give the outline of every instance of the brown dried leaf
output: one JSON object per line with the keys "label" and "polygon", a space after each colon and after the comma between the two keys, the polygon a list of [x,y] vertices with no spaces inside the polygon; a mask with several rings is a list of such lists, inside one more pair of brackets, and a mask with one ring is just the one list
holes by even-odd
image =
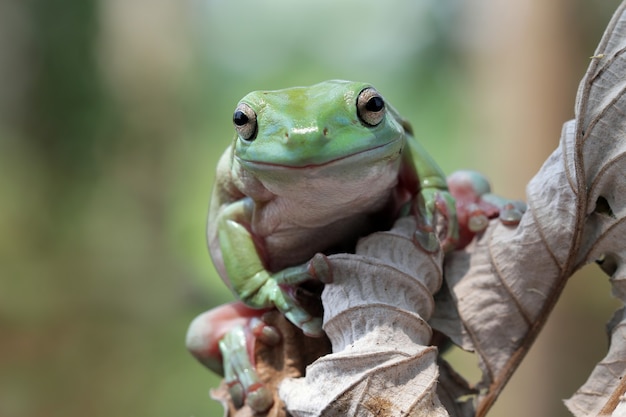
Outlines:
{"label": "brown dried leaf", "polygon": [[[595,58],[580,86],[577,106],[580,122],[578,150],[582,158],[587,190],[586,213],[587,217],[577,261],[581,263],[599,260],[603,269],[611,278],[614,293],[622,302],[626,302],[626,169],[626,3],[622,3],[613,17],[595,54]],[[587,381],[566,404],[576,416],[601,415],[625,415],[623,401],[626,390],[626,320],[623,308],[615,317],[609,327],[611,332],[611,344],[608,354],[595,368]]]}
{"label": "brown dried leaf", "polygon": [[[471,413],[456,414],[457,409],[447,411],[438,398],[438,392],[442,392],[450,403],[472,392],[453,378],[453,373],[440,374],[451,382],[447,390],[439,391],[438,349],[430,344],[432,332],[426,321],[435,307],[432,295],[441,285],[441,252],[425,253],[418,248],[412,239],[416,226],[414,218],[406,217],[398,220],[392,231],[375,233],[360,241],[355,253],[329,256],[334,281],[325,287],[322,297],[324,305],[324,328],[332,343],[333,353],[319,359],[308,367],[305,378],[286,379],[280,387],[280,395],[292,415],[300,417],[309,416],[420,416],[424,417],[471,416]],[[468,408],[459,406],[460,413]]]}
{"label": "brown dried leaf", "polygon": [[[485,392],[478,399],[477,416],[484,415],[520,362],[547,318],[569,276],[585,263],[603,259],[603,267],[612,277],[614,292],[624,300],[626,288],[622,287],[626,275],[623,261],[626,257],[626,157],[626,59],[623,53],[626,49],[626,17],[622,3],[611,22],[579,89],[576,108],[576,120],[565,123],[559,146],[527,186],[528,210],[517,228],[507,227],[494,220],[486,232],[463,251],[455,253],[446,259],[445,276],[464,326],[448,335],[464,347],[473,347],[479,356],[484,378],[478,386]],[[602,410],[610,415],[624,392],[625,384],[621,383],[625,368],[626,341],[621,334],[623,327],[621,323],[613,329],[613,342],[608,356],[596,369],[585,386],[568,402],[568,406],[579,416],[595,415]]]}
{"label": "brown dried leaf", "polygon": [[625,346],[626,336],[626,322],[623,308],[615,315],[620,322],[611,329],[612,336],[610,348],[606,357],[595,367],[586,383],[577,391],[573,397],[565,402],[567,406],[574,415],[579,416],[602,415],[611,415],[622,398],[626,389],[626,354]]}

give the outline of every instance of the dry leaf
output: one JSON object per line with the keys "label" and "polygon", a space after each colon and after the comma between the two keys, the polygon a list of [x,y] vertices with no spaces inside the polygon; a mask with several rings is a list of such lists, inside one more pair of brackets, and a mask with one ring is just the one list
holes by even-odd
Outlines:
{"label": "dry leaf", "polygon": [[[618,8],[608,27],[595,55],[603,54],[602,58],[594,59],[580,87],[577,111],[579,116],[578,151],[582,160],[581,169],[584,173],[587,192],[584,230],[577,262],[582,263],[600,259],[602,269],[610,275],[614,293],[622,302],[626,301],[626,187],[626,55],[626,2]],[[626,392],[626,321],[623,309],[616,314],[609,327],[612,335],[610,348],[606,357],[596,366],[587,382],[565,403],[576,416],[599,415],[626,415],[623,397]]]}
{"label": "dry leaf", "polygon": [[405,217],[399,220],[391,231],[375,233],[360,241],[354,254],[344,254],[329,256],[334,283],[326,285],[322,297],[324,308],[324,329],[332,343],[333,353],[320,358],[307,368],[305,378],[285,380],[280,387],[280,395],[292,416],[429,416],[436,417],[449,415],[437,396],[438,383],[437,348],[429,345],[433,333],[426,321],[431,315],[434,308],[433,294],[441,285],[441,251],[430,254],[419,250],[412,239],[416,226],[414,218]]}
{"label": "dry leaf", "polygon": [[[611,21],[579,89],[576,108],[576,120],[565,123],[559,146],[527,187],[528,211],[517,228],[509,228],[494,220],[483,236],[461,252],[455,253],[446,260],[445,276],[464,326],[449,336],[463,346],[473,348],[478,353],[483,374],[477,406],[477,416],[484,415],[518,365],[543,325],[570,275],[587,262],[603,260],[603,269],[611,275],[615,293],[624,300],[624,260],[626,256],[626,157],[626,62],[623,54],[626,46],[626,19],[623,3]],[[595,415],[600,412],[610,416],[624,394],[626,343],[623,320],[614,326],[610,353],[594,371],[589,380],[567,404],[577,416]]]}

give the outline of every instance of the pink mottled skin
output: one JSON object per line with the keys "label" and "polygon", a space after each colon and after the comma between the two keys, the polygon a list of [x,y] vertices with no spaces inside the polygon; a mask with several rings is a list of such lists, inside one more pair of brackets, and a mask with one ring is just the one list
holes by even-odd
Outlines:
{"label": "pink mottled skin", "polygon": [[[196,317],[190,326],[187,338],[187,347],[195,358],[216,373],[223,375],[223,359],[219,347],[219,342],[227,332],[237,326],[242,326],[250,331],[250,336],[255,336],[251,324],[251,319],[260,319],[270,309],[253,309],[247,306],[243,302],[235,301],[212,309]],[[254,349],[255,337],[247,337],[247,350],[250,361],[254,366]]]}
{"label": "pink mottled skin", "polygon": [[479,187],[485,183],[476,184],[476,178],[477,174],[472,172],[464,171],[459,171],[450,175],[447,179],[450,194],[455,198],[457,210],[457,217],[459,225],[459,239],[456,245],[455,249],[461,249],[471,242],[475,235],[483,230],[470,230],[470,218],[474,217],[483,216],[487,219],[498,218],[500,211],[500,207],[482,198],[485,194],[489,192],[489,188]]}

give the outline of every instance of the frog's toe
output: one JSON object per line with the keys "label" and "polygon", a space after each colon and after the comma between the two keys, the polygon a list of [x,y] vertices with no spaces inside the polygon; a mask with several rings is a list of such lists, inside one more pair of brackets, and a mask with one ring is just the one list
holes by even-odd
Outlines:
{"label": "frog's toe", "polygon": [[414,242],[423,250],[428,253],[433,253],[437,251],[440,247],[439,240],[434,232],[422,229],[418,227],[418,228],[414,233]]}
{"label": "frog's toe", "polygon": [[500,221],[505,225],[510,226],[514,226],[519,224],[524,213],[517,207],[512,203],[510,204],[506,204],[501,210],[499,214]]}
{"label": "frog's toe", "polygon": [[456,212],[448,218],[444,220],[446,221],[442,227],[441,225],[442,234],[440,238],[441,244],[440,244],[442,251],[447,252],[453,250],[456,246],[459,240],[459,236],[458,223],[456,216]]}
{"label": "frog's toe", "polygon": [[274,327],[267,324],[261,319],[257,317],[253,317],[249,322],[250,330],[253,336],[258,340],[264,344],[270,346],[275,346],[279,343],[281,339],[281,335],[279,331]]}
{"label": "frog's toe", "polygon": [[237,379],[232,381],[227,381],[226,384],[228,391],[234,406],[237,408],[241,408],[244,405],[245,393],[244,389],[241,383]]}
{"label": "frog's toe", "polygon": [[333,279],[331,265],[329,260],[325,254],[317,253],[312,257],[307,266],[309,274],[315,279],[325,284],[332,283]]}
{"label": "frog's toe", "polygon": [[467,228],[473,233],[478,233],[484,231],[488,227],[489,223],[489,217],[485,211],[479,208],[477,204],[471,204],[468,209]]}
{"label": "frog's toe", "polygon": [[511,201],[511,203],[515,208],[523,213],[525,213],[527,210],[527,204],[523,201],[518,200],[515,200]]}
{"label": "frog's toe", "polygon": [[299,307],[295,307],[287,311],[283,311],[283,313],[287,319],[303,331],[304,334],[311,337],[318,337],[323,335],[322,324],[322,318],[312,316],[307,312]]}
{"label": "frog's toe", "polygon": [[294,296],[294,291],[289,291],[288,287],[282,286],[283,291],[275,293],[273,299],[274,304],[279,311],[292,323],[304,331],[307,336],[319,336],[323,334],[321,327],[322,319],[314,316],[301,306]]}
{"label": "frog's toe", "polygon": [[274,401],[273,397],[269,389],[263,384],[258,383],[254,385],[249,388],[246,397],[246,404],[251,408],[257,412],[263,412],[269,409],[273,405]]}
{"label": "frog's toe", "polygon": [[488,205],[490,205],[495,208],[496,215],[504,225],[511,226],[515,226],[520,222],[523,215],[527,211],[527,206],[525,202],[517,200],[510,200],[500,196],[492,194],[487,194],[482,197],[482,201]]}
{"label": "frog's toe", "polygon": [[312,317],[308,322],[303,323],[299,326],[302,330],[304,334],[310,337],[321,337],[324,333],[322,327],[322,318],[316,317]]}

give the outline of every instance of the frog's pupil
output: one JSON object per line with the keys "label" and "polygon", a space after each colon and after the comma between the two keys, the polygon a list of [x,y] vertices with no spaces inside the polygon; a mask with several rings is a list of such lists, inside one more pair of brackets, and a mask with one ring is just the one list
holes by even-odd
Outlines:
{"label": "frog's pupil", "polygon": [[239,110],[235,112],[233,116],[233,120],[234,124],[238,126],[242,126],[246,124],[249,120],[248,116],[243,113],[243,112]]}
{"label": "frog's pupil", "polygon": [[366,104],[365,108],[369,111],[373,112],[377,112],[381,111],[384,107],[384,102],[382,98],[378,96],[374,96],[369,99]]}

